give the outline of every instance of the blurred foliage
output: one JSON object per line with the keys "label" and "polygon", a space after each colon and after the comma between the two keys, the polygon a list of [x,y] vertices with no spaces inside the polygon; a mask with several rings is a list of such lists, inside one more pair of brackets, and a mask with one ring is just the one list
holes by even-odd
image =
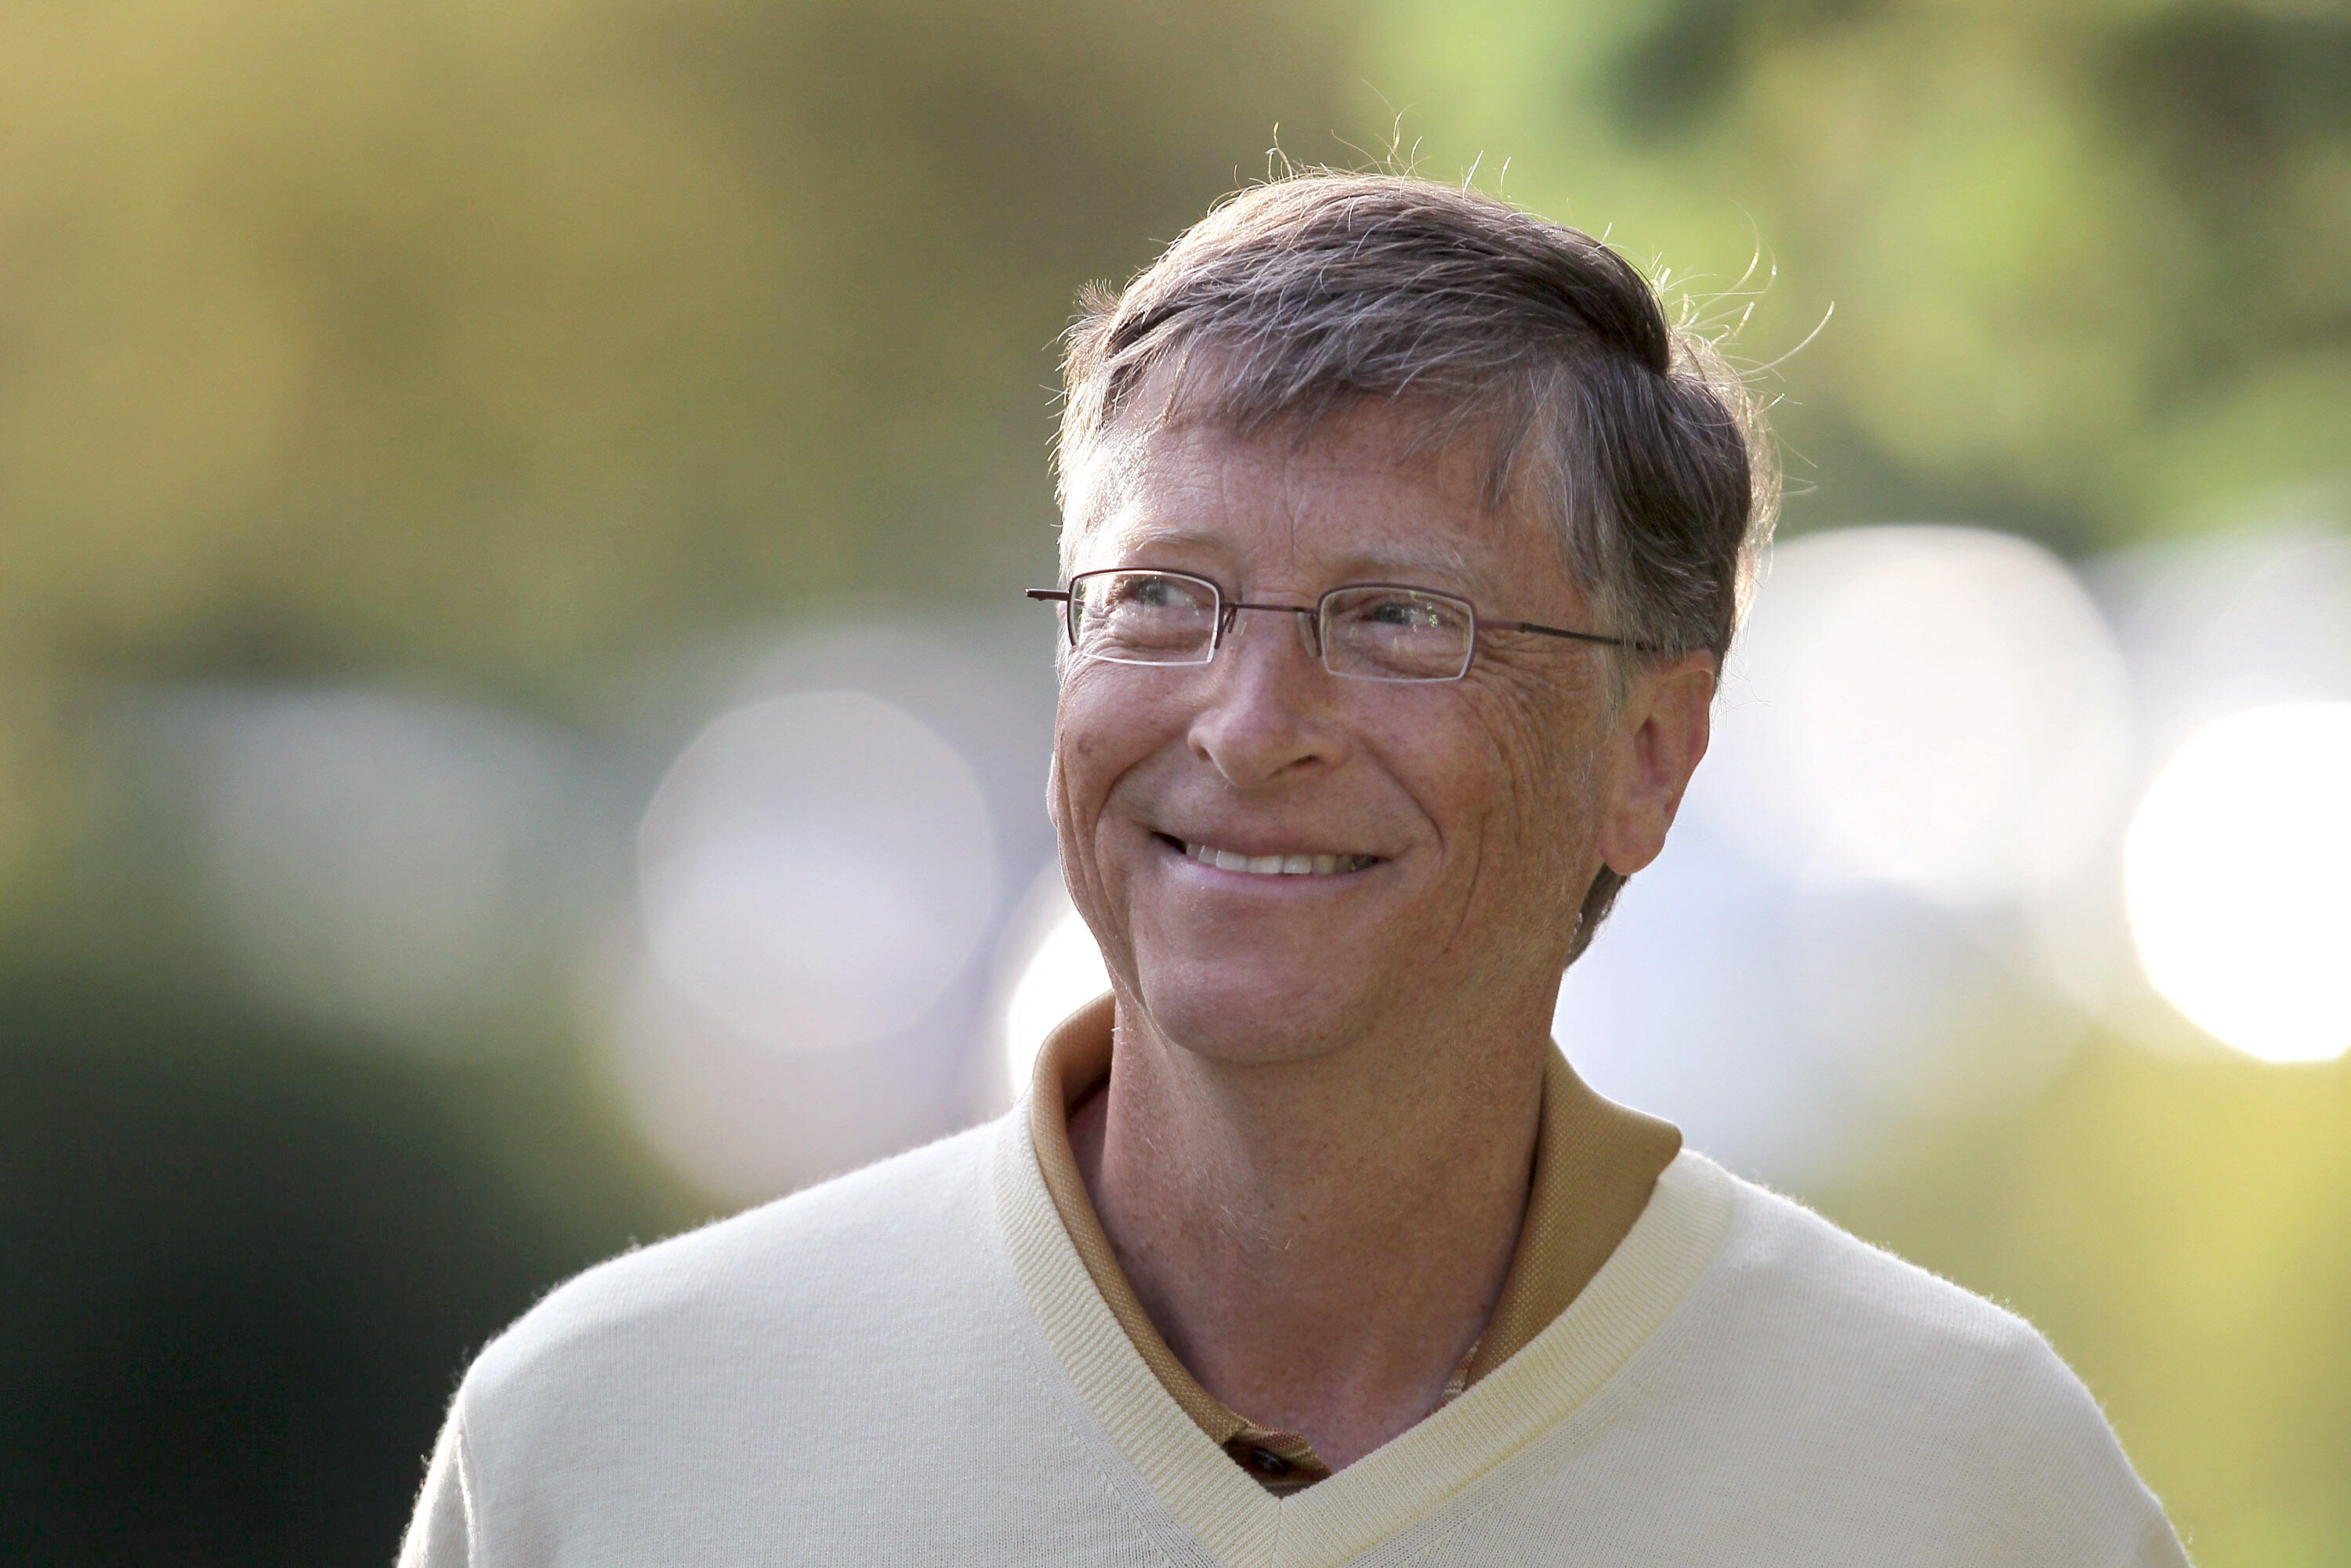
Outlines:
{"label": "blurred foliage", "polygon": [[[1756,305],[1740,352],[1788,363],[1761,374],[1792,448],[1792,527],[1917,517],[1988,521],[2074,549],[2285,513],[2342,517],[2351,467],[2351,13],[2337,0],[1392,0],[1363,6],[1250,0],[24,0],[0,10],[0,917],[10,972],[0,995],[0,1553],[23,1562],[381,1562],[463,1354],[565,1270],[697,1211],[634,1153],[576,1061],[536,1046],[496,1067],[392,1062],[330,1032],[258,1013],[217,979],[147,867],[74,846],[114,819],[75,747],[89,693],[122,681],[364,677],[482,694],[562,716],[618,661],[850,596],[911,606],[995,604],[1049,559],[1051,347],[1081,281],[1124,276],[1281,143],[1309,162],[1403,148],[1670,264],[1719,322]],[[2344,1072],[2167,1061],[2095,1051],[2033,1108],[1925,1144],[1826,1197],[1839,1218],[2034,1316],[2085,1373],[2210,1568],[2351,1563],[2351,1394],[2340,1324],[2351,1319],[2351,1097]]]}
{"label": "blurred foliage", "polygon": [[1255,5],[632,4],[632,0],[540,0],[496,8],[411,0],[325,8],[219,0],[18,5],[0,15],[0,507],[11,564],[0,612],[16,656],[156,668],[314,669],[360,662],[446,664],[529,681],[677,628],[810,603],[848,588],[922,599],[999,591],[1041,558],[1050,517],[1041,462],[1052,348],[1077,281],[1126,271],[1261,159],[1277,119],[1325,120],[1334,39]]}
{"label": "blurred foliage", "polygon": [[[141,984],[118,974],[0,977],[0,1243],[10,1260],[0,1280],[0,1561],[58,1568],[157,1562],[204,1566],[388,1562],[461,1360],[557,1281],[589,1262],[697,1217],[668,1184],[632,1165],[559,1075],[522,1086],[486,1073],[434,1072],[296,1033],[195,984]],[[574,1151],[559,1194],[518,1184],[507,1149],[518,1118],[487,1118],[482,1103],[523,1092]]]}
{"label": "blurred foliage", "polygon": [[1379,25],[1385,88],[1429,133],[1422,149],[1432,168],[1510,157],[1505,189],[1537,208],[1599,227],[1636,257],[1662,256],[1730,318],[1776,267],[1746,345],[1750,358],[1781,354],[1835,310],[1817,340],[1785,369],[1779,418],[1795,480],[1818,488],[1791,507],[1792,523],[1952,517],[2008,526],[2070,548],[2241,520],[2247,510],[2320,505],[2340,516],[2351,476],[2351,10],[2335,3],[2088,0],[2045,5],[1911,0],[1463,0],[1394,6]]}

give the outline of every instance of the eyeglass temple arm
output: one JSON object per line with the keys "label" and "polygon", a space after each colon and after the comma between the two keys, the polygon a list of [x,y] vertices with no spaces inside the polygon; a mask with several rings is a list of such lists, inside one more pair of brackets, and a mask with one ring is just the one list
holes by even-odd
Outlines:
{"label": "eyeglass temple arm", "polygon": [[1650,653],[1664,652],[1660,647],[1631,639],[1553,627],[1532,622],[1480,619],[1478,623],[1481,628],[1530,632]]}
{"label": "eyeglass temple arm", "polygon": [[[1280,611],[1310,615],[1318,613],[1316,606],[1249,602],[1228,600],[1222,602],[1222,609],[1228,612],[1240,610]],[[1025,596],[1030,600],[1068,601],[1072,596],[1070,591],[1035,589],[1023,590]]]}

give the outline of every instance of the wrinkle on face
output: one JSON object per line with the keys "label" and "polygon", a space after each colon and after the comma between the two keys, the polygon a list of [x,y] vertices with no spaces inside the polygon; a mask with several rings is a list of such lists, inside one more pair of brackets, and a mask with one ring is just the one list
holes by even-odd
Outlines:
{"label": "wrinkle on face", "polygon": [[[1300,1037],[1328,1042],[1361,1020],[1412,1006],[1410,992],[1472,985],[1529,993],[1556,983],[1597,858],[1599,754],[1608,716],[1606,657],[1593,646],[1522,633],[1489,633],[1463,680],[1393,685],[1332,676],[1274,614],[1245,613],[1211,664],[1177,667],[1067,665],[1052,790],[1071,891],[1134,1005],[1213,1034],[1218,1006],[1294,1021]],[[1237,599],[1304,605],[1343,581],[1397,580],[1467,597],[1487,616],[1578,627],[1589,611],[1539,518],[1488,505],[1480,454],[1460,445],[1399,458],[1396,431],[1374,409],[1331,425],[1311,444],[1250,441],[1204,426],[1163,427],[1102,449],[1072,486],[1073,569],[1145,565],[1206,576]],[[1329,848],[1391,857],[1353,891],[1279,908],[1175,866],[1151,835],[1171,813],[1186,821],[1331,825]]]}

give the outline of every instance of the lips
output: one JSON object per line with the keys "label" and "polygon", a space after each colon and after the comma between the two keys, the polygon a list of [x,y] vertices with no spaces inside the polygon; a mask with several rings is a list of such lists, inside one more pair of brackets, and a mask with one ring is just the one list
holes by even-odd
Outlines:
{"label": "lips", "polygon": [[1177,846],[1186,857],[1220,870],[1257,875],[1331,876],[1364,870],[1378,862],[1379,857],[1364,854],[1308,852],[1254,855],[1172,838],[1166,841]]}

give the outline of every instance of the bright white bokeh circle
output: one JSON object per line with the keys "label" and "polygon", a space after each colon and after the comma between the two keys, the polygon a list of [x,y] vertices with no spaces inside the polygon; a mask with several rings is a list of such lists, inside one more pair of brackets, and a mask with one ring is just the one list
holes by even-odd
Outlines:
{"label": "bright white bokeh circle", "polygon": [[2267,1061],[2329,1061],[2351,1048],[2351,702],[2304,702],[2262,706],[2215,720],[2189,739],[2158,775],[2132,821],[2124,847],[2126,902],[2139,956],[2153,985],[2188,1018],[2228,1045]]}
{"label": "bright white bokeh circle", "polygon": [[981,783],[955,749],[909,713],[866,693],[834,691],[781,696],[735,710],[710,725],[676,760],[647,810],[639,836],[639,883],[645,936],[654,964],[682,994],[747,1039],[783,1050],[822,1051],[865,1045],[912,1026],[936,1001],[984,941],[994,912],[996,848]]}
{"label": "bright white bokeh circle", "polygon": [[2127,689],[2120,657],[2103,619],[2064,562],[2032,542],[1988,530],[1938,525],[1850,528],[1801,538],[1778,548],[1727,674],[1713,753],[1693,784],[1691,805],[1745,855],[1804,883],[1886,883],[1938,901],[1964,904],[2022,895],[2073,870],[2091,850],[2112,813],[2129,748]]}
{"label": "bright white bokeh circle", "polygon": [[1029,1085],[1037,1055],[1047,1035],[1071,1013],[1110,988],[1106,967],[1092,932],[1070,902],[1057,861],[1044,868],[1008,933],[1004,948],[998,1022],[1007,1086],[1016,1099]]}

